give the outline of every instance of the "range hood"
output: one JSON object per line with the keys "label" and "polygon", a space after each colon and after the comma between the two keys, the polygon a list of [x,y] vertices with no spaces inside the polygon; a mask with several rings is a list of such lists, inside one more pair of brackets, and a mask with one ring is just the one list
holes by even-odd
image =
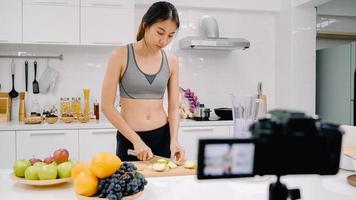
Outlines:
{"label": "range hood", "polygon": [[240,49],[242,50],[246,49],[250,47],[250,42],[243,38],[231,38],[219,37],[219,30],[217,22],[215,19],[209,16],[203,16],[200,23],[201,31],[201,36],[190,36],[183,38],[179,41],[179,45],[181,49],[190,49],[213,50],[228,50],[228,51]]}

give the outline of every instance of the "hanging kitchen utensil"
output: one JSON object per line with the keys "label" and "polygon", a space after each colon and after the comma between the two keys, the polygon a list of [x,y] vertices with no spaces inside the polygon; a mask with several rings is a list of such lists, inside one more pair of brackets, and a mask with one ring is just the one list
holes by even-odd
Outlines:
{"label": "hanging kitchen utensil", "polygon": [[33,92],[34,94],[38,94],[39,92],[39,84],[37,80],[36,81],[37,69],[37,61],[34,61],[34,75],[33,88]]}
{"label": "hanging kitchen utensil", "polygon": [[28,90],[28,62],[26,59],[25,64],[25,89],[27,93]]}
{"label": "hanging kitchen utensil", "polygon": [[49,59],[47,59],[47,65],[45,70],[42,74],[39,80],[39,83],[40,93],[42,93],[44,94],[48,92],[53,91],[53,90],[55,86],[56,81],[59,74],[58,71],[57,71],[49,66]]}
{"label": "hanging kitchen utensil", "polygon": [[10,66],[11,66],[12,82],[12,90],[9,92],[9,96],[12,98],[16,98],[18,96],[18,92],[14,89],[14,82],[15,70],[15,66],[14,59],[12,59]]}

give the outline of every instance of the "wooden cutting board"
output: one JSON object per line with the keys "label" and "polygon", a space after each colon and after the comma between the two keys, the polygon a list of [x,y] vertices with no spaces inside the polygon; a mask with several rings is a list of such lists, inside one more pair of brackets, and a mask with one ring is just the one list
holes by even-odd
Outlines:
{"label": "wooden cutting board", "polygon": [[138,172],[142,173],[146,178],[149,177],[160,177],[177,176],[196,175],[196,168],[192,169],[183,168],[185,167],[183,166],[178,166],[177,168],[173,169],[167,169],[166,171],[160,172],[154,171],[152,168],[153,163],[152,162],[134,161],[136,162],[131,162],[136,165],[138,169]]}

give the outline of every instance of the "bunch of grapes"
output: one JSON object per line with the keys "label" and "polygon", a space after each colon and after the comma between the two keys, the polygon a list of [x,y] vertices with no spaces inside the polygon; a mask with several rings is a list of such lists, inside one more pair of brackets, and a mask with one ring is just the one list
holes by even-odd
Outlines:
{"label": "bunch of grapes", "polygon": [[194,91],[193,93],[190,89],[185,89],[184,92],[184,96],[188,99],[190,106],[190,110],[193,114],[195,110],[199,105],[198,97],[194,95]]}
{"label": "bunch of grapes", "polygon": [[100,198],[107,198],[110,200],[121,200],[125,196],[129,196],[144,190],[144,186],[147,185],[147,181],[142,174],[136,171],[137,167],[132,163],[124,162],[121,167],[121,168],[116,171],[112,176],[102,179],[100,179],[99,186],[97,194]]}

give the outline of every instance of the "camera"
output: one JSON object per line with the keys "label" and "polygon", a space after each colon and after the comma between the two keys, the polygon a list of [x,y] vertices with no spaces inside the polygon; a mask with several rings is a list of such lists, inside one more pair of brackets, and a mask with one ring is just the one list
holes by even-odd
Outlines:
{"label": "camera", "polygon": [[298,199],[299,194],[299,190],[288,190],[285,185],[279,182],[280,176],[291,174],[309,174],[332,175],[338,173],[342,138],[343,133],[338,125],[324,123],[319,119],[308,116],[301,112],[282,110],[275,110],[269,112],[265,118],[259,119],[250,126],[251,138],[247,139],[204,139],[199,141],[198,158],[198,179],[230,178],[239,177],[251,177],[257,175],[277,175],[277,182],[270,185],[270,199],[285,199],[289,196],[293,199]]}

